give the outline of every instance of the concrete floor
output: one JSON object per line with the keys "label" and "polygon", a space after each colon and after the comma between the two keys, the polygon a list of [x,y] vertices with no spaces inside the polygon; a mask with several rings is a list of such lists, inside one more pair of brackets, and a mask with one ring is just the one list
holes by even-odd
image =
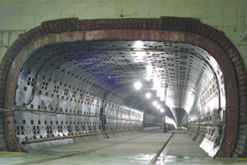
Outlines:
{"label": "concrete floor", "polygon": [[160,155],[156,163],[157,164],[161,165],[180,164],[191,164],[189,165],[196,164],[194,165],[203,164],[241,164],[246,165],[247,163],[247,159],[238,160],[234,158],[217,159],[213,159],[207,156],[207,154],[200,148],[196,142],[192,141],[191,137],[189,137],[187,133],[176,133],[173,137],[169,142],[163,151]]}
{"label": "concrete floor", "polygon": [[[148,164],[166,141],[170,137],[171,133],[162,133],[162,130],[157,130],[154,132],[143,132],[127,133],[119,135],[110,135],[110,139],[103,139],[103,137],[91,138],[77,139],[77,144],[52,149],[44,151],[35,152],[24,154],[20,154],[0,153],[0,164],[88,164],[86,165],[95,164],[144,164]],[[176,133],[160,155],[156,164],[230,164],[247,164],[247,161],[238,161],[235,159],[230,159],[214,160],[208,157],[186,133]]]}

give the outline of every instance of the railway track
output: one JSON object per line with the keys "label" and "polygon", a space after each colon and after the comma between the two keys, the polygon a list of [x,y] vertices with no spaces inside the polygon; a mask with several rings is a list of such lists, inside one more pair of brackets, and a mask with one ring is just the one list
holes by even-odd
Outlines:
{"label": "railway track", "polygon": [[162,152],[170,141],[175,133],[173,132],[169,138],[160,149],[149,163],[148,165],[155,165],[157,161],[157,160]]}

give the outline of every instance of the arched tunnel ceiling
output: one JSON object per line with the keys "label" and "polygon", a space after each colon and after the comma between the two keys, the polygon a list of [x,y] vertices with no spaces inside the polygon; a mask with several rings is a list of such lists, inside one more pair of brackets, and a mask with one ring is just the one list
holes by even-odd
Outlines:
{"label": "arched tunnel ceiling", "polygon": [[[34,103],[41,99],[49,108],[49,100],[44,96],[50,96],[59,98],[69,90],[81,93],[89,93],[100,99],[106,98],[111,101],[129,106],[140,110],[158,115],[159,113],[157,109],[153,107],[152,101],[157,100],[165,109],[170,109],[176,120],[181,120],[184,117],[176,114],[176,109],[182,109],[190,113],[208,84],[215,80],[217,83],[222,78],[222,74],[216,61],[204,50],[197,46],[186,43],[177,42],[145,41],[117,41],[100,40],[96,41],[83,41],[56,43],[44,46],[33,52],[22,66],[17,84],[16,97],[16,105],[21,106],[25,105],[35,109],[39,109],[38,105]],[[133,85],[136,81],[140,81],[143,85],[141,90],[135,90]],[[149,101],[145,97],[146,92],[152,92],[152,97]],[[47,89],[46,93],[40,93],[38,89]],[[219,89],[224,93],[224,88]],[[41,94],[45,97],[37,97]],[[31,90],[34,86],[35,90]]]}

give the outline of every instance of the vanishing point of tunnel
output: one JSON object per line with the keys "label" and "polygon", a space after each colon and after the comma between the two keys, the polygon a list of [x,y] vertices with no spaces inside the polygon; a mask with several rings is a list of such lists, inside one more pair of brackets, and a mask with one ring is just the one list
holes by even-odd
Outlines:
{"label": "vanishing point of tunnel", "polygon": [[[30,152],[51,149],[60,146],[72,145],[81,138],[102,136],[108,139],[113,134],[121,134],[140,131],[147,127],[157,126],[162,128],[164,133],[179,129],[187,130],[187,133],[209,157],[247,157],[246,126],[246,70],[241,56],[230,40],[221,32],[192,18],[162,17],[158,19],[110,19],[90,20],[66,19],[44,22],[39,26],[20,35],[8,50],[3,59],[0,70],[1,74],[1,91],[4,95],[0,102],[4,117],[4,130],[6,147],[1,150],[19,152]],[[173,121],[173,125],[167,121]]]}

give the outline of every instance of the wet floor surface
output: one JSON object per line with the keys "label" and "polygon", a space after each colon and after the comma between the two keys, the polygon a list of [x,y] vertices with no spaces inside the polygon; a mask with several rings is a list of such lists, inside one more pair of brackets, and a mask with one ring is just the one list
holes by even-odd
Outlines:
{"label": "wet floor surface", "polygon": [[173,137],[169,142],[158,158],[156,164],[159,165],[168,165],[172,164],[177,165],[188,164],[192,165],[205,164],[241,164],[246,165],[247,163],[247,159],[245,160],[237,160],[233,158],[221,159],[213,159],[207,156],[207,154],[193,141],[191,139],[186,133],[175,133]]}
{"label": "wet floor surface", "polygon": [[[120,136],[111,135],[110,139],[99,139],[93,142],[91,138],[80,140],[77,139],[77,144],[56,148],[49,150],[29,153],[27,154],[12,154],[0,153],[0,164],[66,164],[88,164],[86,165],[95,164],[117,164],[122,165],[133,164],[149,164],[156,154],[171,135],[171,133],[162,133],[162,130],[158,130],[154,132],[133,133],[118,135]],[[215,160],[208,157],[190,137],[185,133],[176,133],[169,142],[158,158],[156,163],[161,165],[166,164],[243,164],[247,164],[247,160],[225,159],[219,159]]]}
{"label": "wet floor surface", "polygon": [[181,156],[167,155],[163,155],[162,157],[161,155],[156,163],[158,165],[182,165],[187,164],[194,165],[203,164],[207,165],[214,164],[222,164],[220,165],[227,164],[232,164],[245,165],[247,164],[247,160],[238,160],[231,158],[219,160],[212,159],[208,157],[193,157]]}
{"label": "wet floor surface", "polygon": [[54,160],[46,162],[46,163],[51,164],[59,164],[63,163],[67,164],[71,163],[72,164],[79,164],[77,163],[84,164],[148,164],[163,144],[165,140],[166,142],[169,137],[170,137],[171,133],[169,133],[165,134],[160,131],[158,131],[154,133],[149,133],[141,134],[126,141],[122,143],[119,143],[110,147],[105,148],[94,152],[81,155],[77,155],[73,157],[70,157],[69,161],[67,158],[63,159]]}

